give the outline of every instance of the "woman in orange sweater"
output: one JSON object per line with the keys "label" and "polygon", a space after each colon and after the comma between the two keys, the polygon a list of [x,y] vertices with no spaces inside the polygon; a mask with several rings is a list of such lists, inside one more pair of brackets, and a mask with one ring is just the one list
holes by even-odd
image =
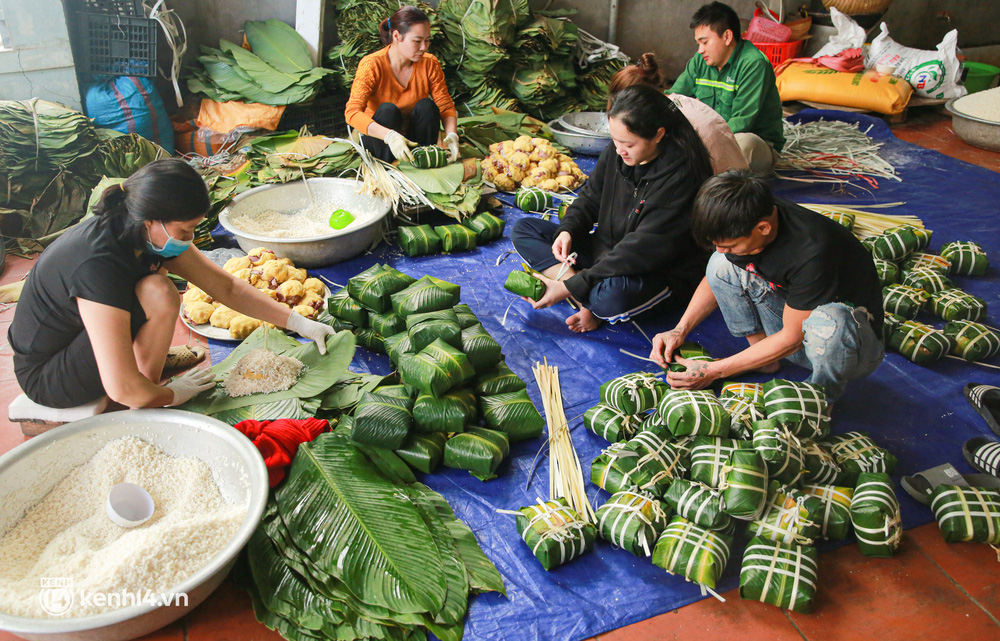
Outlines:
{"label": "woman in orange sweater", "polygon": [[362,134],[362,142],[372,155],[390,163],[393,159],[413,161],[409,147],[437,144],[439,131],[443,123],[450,155],[449,163],[459,158],[457,127],[457,112],[446,86],[443,72],[437,58],[427,52],[430,36],[429,20],[425,13],[413,6],[403,6],[379,25],[380,38],[386,47],[363,58],[358,67],[345,112],[346,122]]}

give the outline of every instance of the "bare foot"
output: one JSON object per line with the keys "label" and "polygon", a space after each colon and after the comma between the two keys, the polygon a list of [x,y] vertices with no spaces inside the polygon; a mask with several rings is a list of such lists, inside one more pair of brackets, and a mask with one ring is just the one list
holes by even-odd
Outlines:
{"label": "bare foot", "polygon": [[780,361],[775,361],[775,362],[767,364],[758,368],[752,371],[761,373],[770,374],[777,373],[780,369]]}
{"label": "bare foot", "polygon": [[603,322],[600,318],[596,317],[588,308],[582,308],[577,312],[566,319],[566,323],[571,331],[581,333],[596,330]]}

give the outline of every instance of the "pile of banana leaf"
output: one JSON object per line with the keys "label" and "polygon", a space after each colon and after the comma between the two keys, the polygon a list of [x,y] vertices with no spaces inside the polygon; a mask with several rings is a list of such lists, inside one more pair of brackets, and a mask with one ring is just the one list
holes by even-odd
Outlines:
{"label": "pile of banana leaf", "polygon": [[444,641],[461,641],[469,595],[489,591],[505,593],[503,581],[467,526],[457,519],[443,497],[417,481],[400,458],[389,451],[356,445],[342,428],[300,446],[285,483],[274,495],[237,568],[235,581],[250,593],[257,619],[287,639],[381,639],[387,641],[427,639],[429,633]]}
{"label": "pile of banana leaf", "polygon": [[280,20],[273,19],[265,21],[246,21],[244,32],[251,51],[222,38],[219,49],[202,46],[202,55],[197,59],[201,66],[191,68],[191,76],[188,81],[188,90],[219,102],[232,101],[254,102],[270,105],[287,105],[305,102],[315,97],[322,87],[322,79],[331,71],[313,65],[306,41],[292,28]]}

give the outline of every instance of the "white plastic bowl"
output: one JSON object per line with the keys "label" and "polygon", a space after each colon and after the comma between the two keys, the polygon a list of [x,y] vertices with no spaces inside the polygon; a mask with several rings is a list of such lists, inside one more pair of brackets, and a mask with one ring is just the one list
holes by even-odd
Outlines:
{"label": "white plastic bowl", "polygon": [[355,180],[339,178],[310,178],[307,185],[319,202],[331,201],[352,213],[357,220],[340,231],[331,229],[329,234],[300,238],[278,238],[255,234],[242,230],[233,224],[232,217],[237,214],[253,214],[270,210],[280,213],[293,213],[309,206],[310,198],[303,181],[266,185],[251,189],[235,197],[230,205],[219,214],[219,223],[235,236],[240,247],[246,252],[259,247],[270,248],[280,258],[290,258],[297,267],[313,268],[332,265],[353,258],[366,250],[380,237],[383,222],[392,210],[389,201],[360,194],[361,183]]}
{"label": "white plastic bowl", "polygon": [[0,457],[0,534],[5,533],[21,518],[27,509],[36,504],[75,467],[88,462],[108,441],[133,436],[152,444],[171,456],[199,458],[209,465],[222,496],[231,502],[247,502],[247,514],[232,539],[207,565],[167,592],[189,595],[187,604],[179,606],[136,605],[86,617],[41,619],[0,614],[0,628],[30,641],[127,641],[152,632],[179,618],[202,602],[224,579],[262,517],[268,494],[268,475],[262,457],[250,440],[229,425],[212,418],[180,410],[157,409],[124,411],[100,415],[64,425],[32,439]]}

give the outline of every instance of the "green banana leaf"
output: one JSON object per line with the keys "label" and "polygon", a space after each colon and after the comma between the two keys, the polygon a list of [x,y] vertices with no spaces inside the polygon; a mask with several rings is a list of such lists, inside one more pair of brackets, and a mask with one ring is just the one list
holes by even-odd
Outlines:
{"label": "green banana leaf", "polygon": [[448,253],[456,251],[466,251],[475,249],[476,245],[476,233],[460,224],[451,224],[434,227],[434,230],[441,239],[442,249],[442,253]]}
{"label": "green banana leaf", "polygon": [[722,511],[721,492],[706,485],[679,478],[673,481],[664,498],[665,503],[669,505],[677,515],[681,516],[704,528],[718,530],[727,528],[732,520],[730,516]]}
{"label": "green banana leaf", "polygon": [[245,35],[254,53],[278,70],[287,73],[298,73],[310,71],[314,67],[310,53],[304,39],[291,27],[277,18],[264,21],[247,21],[244,25]]}
{"label": "green banana leaf", "polygon": [[450,308],[459,303],[460,291],[449,291],[441,285],[446,282],[428,276],[424,276],[408,287],[391,295],[392,308],[399,315],[405,317],[415,313],[434,311]]}
{"label": "green banana leaf", "polygon": [[941,247],[940,254],[951,262],[951,274],[979,276],[985,275],[989,267],[989,259],[984,249],[977,243],[969,241],[952,241]]}
{"label": "green banana leaf", "polygon": [[289,73],[280,71],[253,53],[225,39],[220,39],[220,49],[234,58],[237,65],[243,70],[264,90],[276,94],[283,91],[302,80],[303,73]]}
{"label": "green banana leaf", "polygon": [[478,318],[472,310],[467,304],[462,303],[457,305],[452,308],[456,315],[456,319],[460,326],[463,330],[480,322]]}
{"label": "green banana leaf", "polygon": [[320,409],[344,412],[352,409],[358,402],[363,393],[373,390],[383,383],[386,377],[380,375],[362,374],[356,374],[348,372],[322,396]]}
{"label": "green banana leaf", "polygon": [[818,571],[818,553],[816,548],[769,541],[760,537],[754,537],[749,543],[744,554],[740,578],[740,595],[742,599],[754,600],[808,615],[812,610],[817,587]]}
{"label": "green banana leaf", "polygon": [[398,228],[397,241],[401,249],[410,257],[433,254],[437,253],[440,249],[440,238],[428,224],[411,227],[405,226]]}
{"label": "green banana leaf", "polygon": [[368,326],[368,311],[358,301],[351,297],[347,287],[343,287],[335,292],[328,298],[327,311],[331,315],[349,323],[359,328],[363,328]]}
{"label": "green banana leaf", "polygon": [[639,414],[655,408],[663,395],[669,388],[652,374],[647,372],[635,372],[614,378],[601,385],[600,390],[600,402],[627,414]]}
{"label": "green banana leaf", "polygon": [[415,354],[412,347],[408,333],[404,332],[399,333],[386,337],[383,342],[386,352],[389,356],[390,360],[394,367],[398,367],[399,362],[401,357],[405,354],[411,355]]}
{"label": "green banana leaf", "polygon": [[687,580],[714,589],[728,562],[733,539],[727,535],[703,528],[679,516],[674,516],[659,538],[653,552],[652,559],[653,564],[665,569],[668,573],[682,576]]}
{"label": "green banana leaf", "polygon": [[570,507],[564,498],[558,497],[552,500],[520,508],[515,522],[519,533],[529,549],[547,571],[559,566],[591,550],[597,534],[595,525],[587,521],[576,511]]}
{"label": "green banana leaf", "polygon": [[446,442],[443,463],[446,467],[467,470],[473,476],[484,482],[496,477],[496,471],[509,453],[509,440],[506,434],[493,430],[473,427],[467,431],[455,435]]}
{"label": "green banana leaf", "polygon": [[966,487],[944,484],[934,489],[930,504],[944,539],[947,543],[966,541],[973,541],[995,545],[1000,544],[1000,490],[979,487]]}
{"label": "green banana leaf", "polygon": [[477,245],[483,245],[494,241],[502,237],[505,225],[505,221],[488,212],[483,212],[463,221],[463,225],[476,232],[477,236]]}
{"label": "green banana leaf", "polygon": [[635,435],[641,423],[641,419],[637,416],[624,414],[609,406],[600,403],[586,410],[583,419],[584,425],[588,430],[610,442],[626,442]]}
{"label": "green banana leaf", "polygon": [[619,547],[627,550],[634,555],[647,557],[651,555],[656,541],[668,523],[671,515],[669,507],[647,492],[627,490],[615,494],[596,511],[598,534],[604,539]]}
{"label": "green banana leaf", "polygon": [[723,477],[723,468],[727,463],[731,454],[738,449],[752,449],[752,442],[733,439],[704,436],[697,436],[691,441],[690,452],[690,460],[691,480],[718,489]]}
{"label": "green banana leaf", "polygon": [[784,484],[796,484],[804,471],[804,453],[799,441],[786,427],[774,420],[763,420],[754,424],[752,441],[755,448],[760,455],[768,470],[769,477],[777,480]]}
{"label": "green banana leaf", "polygon": [[482,325],[477,324],[462,330],[460,335],[461,349],[468,357],[476,372],[486,371],[498,364],[502,358],[502,350],[499,344]]}
{"label": "green banana leaf", "polygon": [[351,437],[355,442],[390,449],[396,449],[402,446],[410,432],[413,424],[412,408],[413,400],[408,397],[402,398],[381,395],[376,392],[367,392],[362,394],[355,411]]}
{"label": "green banana leaf", "polygon": [[657,406],[658,419],[674,437],[693,436],[712,436],[727,437],[731,428],[731,416],[717,399],[713,392],[704,390],[666,390]]}
{"label": "green banana leaf", "polygon": [[340,332],[326,339],[327,355],[320,355],[314,342],[301,343],[279,331],[269,331],[263,327],[258,329],[247,338],[225,359],[210,369],[220,380],[242,357],[254,349],[265,348],[278,354],[296,358],[304,364],[303,371],[295,385],[287,390],[266,394],[255,394],[234,398],[228,396],[221,384],[197,396],[178,408],[202,414],[211,414],[257,404],[274,402],[293,398],[306,399],[322,395],[344,375],[354,355],[356,338],[349,332]]}
{"label": "green banana leaf", "polygon": [[216,413],[213,417],[224,422],[234,425],[244,420],[254,420],[259,421],[283,419],[305,419],[315,416],[321,404],[321,398],[314,397],[309,399],[291,398],[268,403],[263,403],[241,407]]}
{"label": "green banana leaf", "polygon": [[873,557],[891,557],[901,544],[903,531],[901,521],[900,508],[894,492],[892,479],[885,473],[866,473],[859,474],[857,486],[851,502],[850,514],[859,549],[863,555]]}
{"label": "green banana leaf", "polygon": [[541,435],[545,422],[524,389],[516,392],[491,396],[483,396],[479,398],[480,411],[488,428],[504,432],[514,442],[535,438]]}
{"label": "green banana leaf", "polygon": [[391,310],[392,303],[390,297],[394,294],[407,288],[417,280],[387,265],[376,264],[370,268],[349,279],[347,288],[350,296],[370,310],[380,313],[384,313]]}
{"label": "green banana leaf", "polygon": [[400,359],[399,366],[403,382],[425,393],[440,397],[446,392],[472,378],[474,371],[466,356],[458,350],[438,339],[413,356],[404,356]]}
{"label": "green banana leaf", "polygon": [[390,311],[383,314],[373,312],[369,314],[369,323],[372,329],[384,338],[388,337],[406,330],[406,323],[404,318]]}
{"label": "green banana leaf", "polygon": [[[413,350],[419,352],[435,341],[439,339],[452,346],[459,349],[463,349],[463,333],[457,322],[457,317],[453,320],[442,318],[429,318],[414,324],[409,324],[409,319],[416,315],[412,315],[406,320],[409,327],[408,332]],[[451,312],[451,316],[455,316],[451,310],[442,310]]]}
{"label": "green banana leaf", "polygon": [[487,396],[513,392],[526,389],[526,383],[509,369],[504,360],[491,370],[478,374],[475,381],[475,392],[479,395]]}
{"label": "green banana leaf", "polygon": [[830,429],[830,420],[826,395],[821,386],[805,382],[796,382],[780,379],[772,379],[764,384],[764,404],[765,412],[769,420],[774,420],[786,426],[796,437],[813,438],[827,434]]}
{"label": "green banana leaf", "polygon": [[443,433],[433,432],[424,434],[412,434],[407,440],[402,447],[396,449],[395,453],[415,469],[424,473],[433,473],[440,465],[443,459],[445,443],[447,439]]}
{"label": "green banana leaf", "polygon": [[408,163],[401,163],[398,168],[403,174],[417,185],[424,193],[454,194],[463,183],[464,169],[462,164],[457,162],[439,168],[423,169],[415,167]]}
{"label": "green banana leaf", "polygon": [[856,474],[865,473],[883,473],[892,475],[895,471],[898,460],[890,451],[877,445],[873,440],[864,433],[853,431],[831,437],[827,444],[831,454],[844,471]]}
{"label": "green banana leaf", "polygon": [[[439,432],[443,433],[463,431],[466,424],[469,420],[469,414],[466,400],[462,395],[458,394],[461,390],[450,392],[439,398],[429,394],[422,394],[417,397],[413,407],[413,416],[416,429],[421,432]],[[473,404],[473,414],[475,409]]]}

